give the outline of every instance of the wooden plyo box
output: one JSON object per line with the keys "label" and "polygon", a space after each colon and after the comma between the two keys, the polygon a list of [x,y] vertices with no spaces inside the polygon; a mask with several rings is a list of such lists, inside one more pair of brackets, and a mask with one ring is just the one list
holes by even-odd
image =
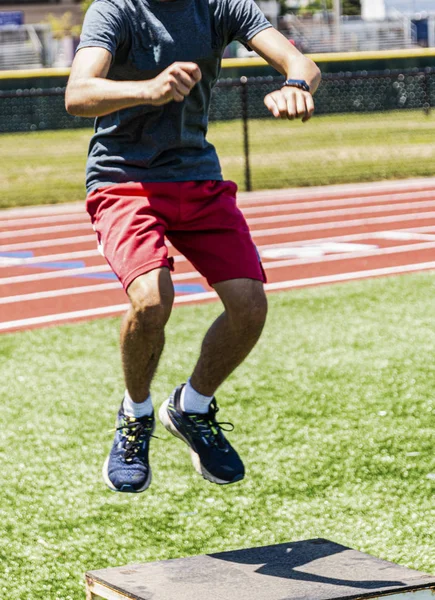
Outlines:
{"label": "wooden plyo box", "polygon": [[381,597],[393,600],[435,600],[435,577],[412,570],[368,555],[324,539],[314,539],[276,545],[114,568],[91,571],[86,574],[87,600],[123,600],[127,599],[140,600],[333,600],[375,598]]}

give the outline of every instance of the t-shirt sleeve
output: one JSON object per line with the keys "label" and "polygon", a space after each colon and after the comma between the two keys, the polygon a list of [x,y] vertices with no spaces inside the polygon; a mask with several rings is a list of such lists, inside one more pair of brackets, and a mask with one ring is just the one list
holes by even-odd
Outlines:
{"label": "t-shirt sleeve", "polygon": [[235,40],[239,41],[246,46],[249,41],[257,34],[263,30],[272,27],[270,23],[257,5],[253,0],[226,0],[226,29],[227,43]]}
{"label": "t-shirt sleeve", "polygon": [[118,47],[125,42],[126,36],[126,26],[120,9],[113,3],[109,0],[95,0],[86,12],[79,43],[77,50],[87,47],[97,47],[106,48],[114,57]]}

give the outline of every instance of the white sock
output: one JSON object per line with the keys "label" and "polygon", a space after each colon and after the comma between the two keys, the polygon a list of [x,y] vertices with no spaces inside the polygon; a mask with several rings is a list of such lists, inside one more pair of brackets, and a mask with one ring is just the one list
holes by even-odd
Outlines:
{"label": "white sock", "polygon": [[183,412],[192,413],[199,413],[204,414],[208,412],[210,404],[214,396],[206,396],[199,393],[193,388],[190,382],[190,377],[187,382],[182,391],[180,400],[181,408]]}
{"label": "white sock", "polygon": [[151,397],[151,393],[143,402],[139,403],[133,402],[127,389],[125,391],[123,403],[123,407],[124,413],[128,416],[132,417],[139,418],[146,416],[151,416],[153,412],[153,406]]}

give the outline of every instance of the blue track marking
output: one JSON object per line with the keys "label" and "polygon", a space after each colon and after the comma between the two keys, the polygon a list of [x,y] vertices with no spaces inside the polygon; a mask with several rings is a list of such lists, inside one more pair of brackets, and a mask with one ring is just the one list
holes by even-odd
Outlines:
{"label": "blue track marking", "polygon": [[201,284],[176,284],[174,285],[175,293],[181,294],[202,293],[206,292],[206,291],[205,287]]}
{"label": "blue track marking", "polygon": [[83,268],[86,266],[84,261],[72,261],[70,262],[47,262],[35,263],[31,265],[22,265],[27,266],[34,268],[47,269],[53,269],[66,270],[70,269]]}
{"label": "blue track marking", "polygon": [[112,272],[101,272],[99,273],[93,273],[87,274],[77,275],[73,276],[79,278],[96,279],[113,280],[118,280],[117,276]]}
{"label": "blue track marking", "polygon": [[[15,264],[11,263],[11,266],[45,269],[50,270],[69,270],[86,267],[85,261],[70,261],[48,262],[41,261],[40,263],[24,264]],[[187,284],[175,284],[174,289],[176,294],[187,294],[204,293],[207,291],[202,284]],[[77,275],[73,275],[64,274],[65,277],[88,279],[117,280],[117,276],[112,272],[102,272],[97,273],[85,273]],[[35,257],[33,251],[18,251],[16,252],[0,252],[0,258],[22,259]]]}
{"label": "blue track marking", "polygon": [[19,252],[0,252],[0,257],[7,258],[30,258],[34,255],[32,251],[21,251]]}

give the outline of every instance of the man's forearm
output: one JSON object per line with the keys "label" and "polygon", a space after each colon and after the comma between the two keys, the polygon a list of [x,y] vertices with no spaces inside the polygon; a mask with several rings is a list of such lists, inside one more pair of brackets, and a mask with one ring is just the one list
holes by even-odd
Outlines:
{"label": "man's forearm", "polygon": [[301,79],[306,81],[310,87],[311,94],[315,92],[321,80],[321,72],[315,63],[309,58],[300,53],[283,35],[273,28],[269,28],[258,34],[248,44],[273,67],[288,79]]}
{"label": "man's forearm", "polygon": [[287,56],[286,58],[276,63],[271,62],[272,66],[288,79],[294,79],[305,80],[310,87],[311,93],[314,93],[318,88],[321,78],[320,71],[317,66],[312,60],[305,56],[300,56],[296,57],[292,56]]}
{"label": "man's forearm", "polygon": [[107,79],[94,77],[95,78],[77,79],[69,83],[67,88],[65,102],[67,111],[75,116],[88,117],[92,117],[103,116],[121,109],[127,108],[149,103],[151,101],[150,84],[146,81],[115,81]]}

